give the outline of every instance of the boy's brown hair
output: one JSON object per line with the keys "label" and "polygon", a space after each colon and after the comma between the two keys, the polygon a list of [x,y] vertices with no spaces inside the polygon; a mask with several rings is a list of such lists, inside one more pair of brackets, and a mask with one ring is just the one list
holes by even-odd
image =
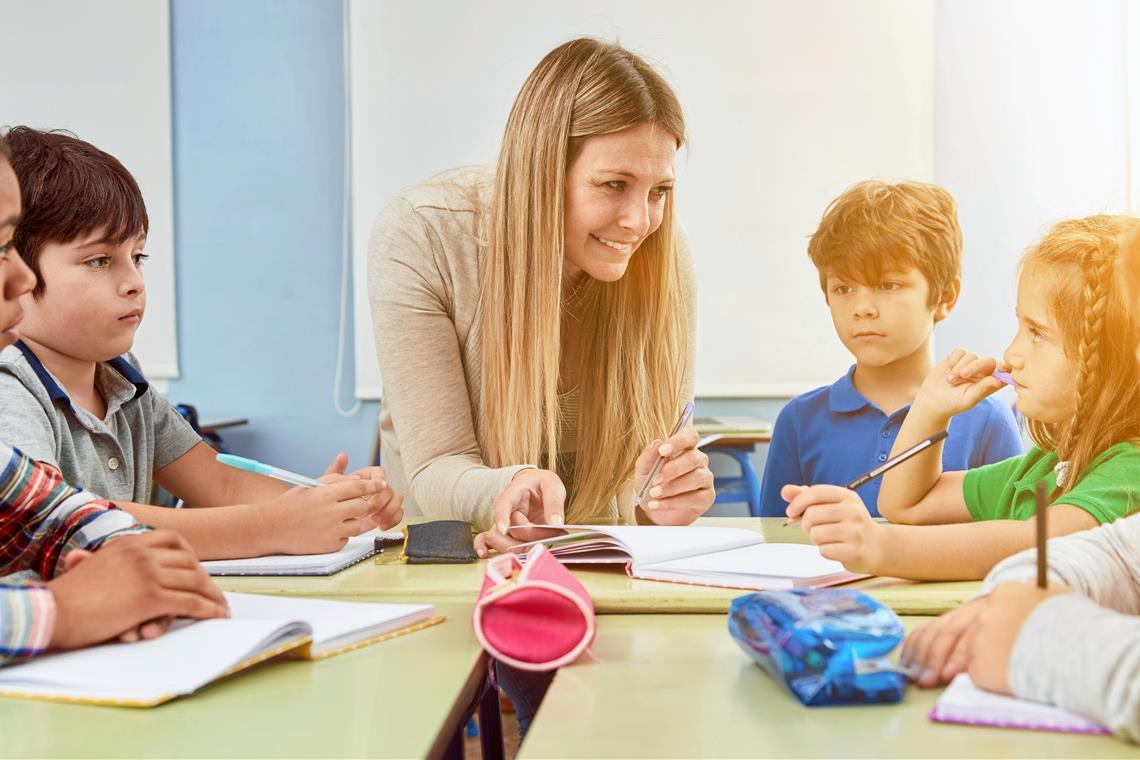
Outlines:
{"label": "boy's brown hair", "polygon": [[874,180],[861,182],[849,188],[829,205],[809,242],[808,253],[819,273],[821,286],[827,298],[827,276],[832,275],[847,281],[868,285],[879,283],[887,272],[914,268],[922,273],[930,286],[929,303],[933,307],[945,290],[961,273],[962,232],[958,223],[956,202],[947,191],[937,185],[914,182],[886,183]]}
{"label": "boy's brown hair", "polygon": [[44,246],[50,243],[68,243],[94,233],[101,233],[103,241],[116,246],[148,233],[149,222],[144,201],[135,179],[116,158],[69,133],[62,131],[43,131],[23,126],[10,128],[1,138],[6,138],[11,152],[10,162],[19,182],[22,198],[22,215],[12,240],[21,256],[36,275],[38,283],[32,293],[37,296],[43,293],[45,284],[38,265],[38,258]]}

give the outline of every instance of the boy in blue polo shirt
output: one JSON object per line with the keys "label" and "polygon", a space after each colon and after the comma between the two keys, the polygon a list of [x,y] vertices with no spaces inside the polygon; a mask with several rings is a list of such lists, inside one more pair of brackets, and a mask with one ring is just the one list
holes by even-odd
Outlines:
{"label": "boy in blue polo shirt", "polygon": [[[848,189],[829,206],[810,241],[808,253],[819,273],[820,283],[838,336],[857,362],[833,384],[809,391],[789,401],[777,418],[763,476],[762,516],[783,516],[787,504],[779,495],[784,484],[845,484],[885,461],[918,389],[934,366],[933,333],[935,324],[949,315],[960,293],[962,236],[953,199],[944,189],[930,184],[903,182],[891,184],[867,180]],[[1010,408],[991,397],[951,422],[942,460],[946,470],[964,470],[1022,454],[1021,440]],[[873,515],[877,517],[878,478],[856,490]]]}
{"label": "boy in blue polo shirt", "polygon": [[[23,198],[23,211],[13,239],[22,258],[39,279],[33,292],[23,297],[23,340],[0,352],[0,439],[60,472],[67,481],[114,502],[143,523],[181,532],[200,559],[231,558],[285,553],[306,554],[336,551],[351,537],[377,527],[389,528],[402,518],[401,498],[387,485],[379,468],[369,468],[350,477],[343,476],[343,454],[328,472],[321,487],[291,489],[276,480],[222,465],[171,405],[148,384],[130,350],[147,303],[142,269],[148,224],[145,205],[134,177],[112,156],[68,134],[16,127],[6,133]],[[152,480],[196,509],[168,509],[148,504]]]}

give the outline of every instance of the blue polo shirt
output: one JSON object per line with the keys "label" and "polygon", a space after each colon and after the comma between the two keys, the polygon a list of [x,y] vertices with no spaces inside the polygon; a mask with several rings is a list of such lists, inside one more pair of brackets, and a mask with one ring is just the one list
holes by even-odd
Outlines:
{"label": "blue polo shirt", "polygon": [[[854,365],[844,376],[831,385],[815,389],[794,398],[782,409],[777,419],[763,474],[761,497],[762,517],[784,516],[787,504],[779,495],[784,484],[821,484],[844,485],[887,460],[910,406],[905,406],[888,416],[853,386]],[[952,418],[943,452],[943,471],[962,471],[1021,455],[1024,448],[1010,407],[990,396],[970,410]],[[881,478],[877,478],[856,490],[873,516],[879,516],[877,501]]]}

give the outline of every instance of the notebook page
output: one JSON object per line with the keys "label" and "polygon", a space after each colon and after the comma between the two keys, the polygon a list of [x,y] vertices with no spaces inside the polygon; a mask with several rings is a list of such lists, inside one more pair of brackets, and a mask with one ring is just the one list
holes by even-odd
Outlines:
{"label": "notebook page", "polygon": [[404,627],[431,617],[435,609],[429,604],[394,604],[316,599],[226,592],[226,596],[233,618],[244,620],[273,620],[288,619],[305,621],[312,630],[314,655],[355,640]]}
{"label": "notebook page", "polygon": [[[656,564],[667,560],[725,551],[749,545],[763,544],[765,538],[759,533],[747,529],[706,526],[626,526],[568,525],[564,526],[535,526],[542,527],[596,532],[616,539],[631,558],[635,565]],[[566,557],[566,562],[574,562],[578,559],[572,555]],[[555,545],[552,552],[557,556],[562,556]]]}
{"label": "notebook page", "polygon": [[638,563],[634,569],[657,572],[664,571],[702,575],[722,574],[797,579],[806,579],[844,573],[845,569],[841,563],[823,557],[816,546],[795,544],[758,544],[720,552],[653,563]]}
{"label": "notebook page", "polygon": [[336,552],[305,555],[273,555],[250,558],[205,561],[200,564],[212,575],[244,575],[326,574],[371,554],[374,549],[374,539],[379,537],[401,539],[404,535],[400,532],[374,530],[349,539],[343,548]]}
{"label": "notebook page", "polygon": [[151,702],[170,696],[191,693],[257,653],[309,632],[306,625],[279,619],[255,620],[216,619],[197,622],[179,620],[159,638],[129,644],[114,643],[43,656],[26,663],[0,669],[0,692],[11,691],[96,700],[117,700]]}
{"label": "notebook page", "polygon": [[940,697],[929,717],[937,721],[1001,727],[1022,728],[1076,733],[1109,734],[1106,728],[1088,718],[1054,706],[997,694],[983,690],[974,685],[968,674],[963,673],[956,676]]}

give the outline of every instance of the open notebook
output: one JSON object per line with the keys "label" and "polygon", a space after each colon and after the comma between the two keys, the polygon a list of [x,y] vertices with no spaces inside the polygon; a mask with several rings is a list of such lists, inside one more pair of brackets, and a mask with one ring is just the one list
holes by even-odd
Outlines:
{"label": "open notebook", "polygon": [[403,540],[403,533],[398,531],[383,532],[374,530],[349,539],[345,546],[339,551],[323,554],[301,555],[274,555],[250,558],[205,561],[201,563],[211,576],[257,575],[282,576],[327,576],[353,565],[375,554],[375,538]]}
{"label": "open notebook", "polygon": [[1018,728],[1089,734],[1110,734],[1107,729],[1090,719],[1054,706],[1001,695],[979,689],[966,673],[956,676],[940,697],[929,716],[933,721],[1007,728]]}
{"label": "open notebook", "polygon": [[211,682],[279,655],[308,659],[320,659],[425,628],[443,621],[429,605],[364,603],[227,593],[232,618],[200,621],[178,620],[159,638],[130,644],[114,643],[43,656],[29,662],[0,669],[0,696],[17,696],[58,701],[134,707],[150,707],[193,692]]}
{"label": "open notebook", "polygon": [[835,585],[867,576],[847,572],[840,563],[823,558],[815,545],[767,544],[761,534],[746,529],[702,526],[605,526],[572,525],[568,526],[537,526],[560,531],[560,535],[520,545],[514,549],[523,553],[532,544],[543,543],[550,547],[553,554],[565,563],[625,563],[630,577],[700,585],[757,590],[768,590]]}

